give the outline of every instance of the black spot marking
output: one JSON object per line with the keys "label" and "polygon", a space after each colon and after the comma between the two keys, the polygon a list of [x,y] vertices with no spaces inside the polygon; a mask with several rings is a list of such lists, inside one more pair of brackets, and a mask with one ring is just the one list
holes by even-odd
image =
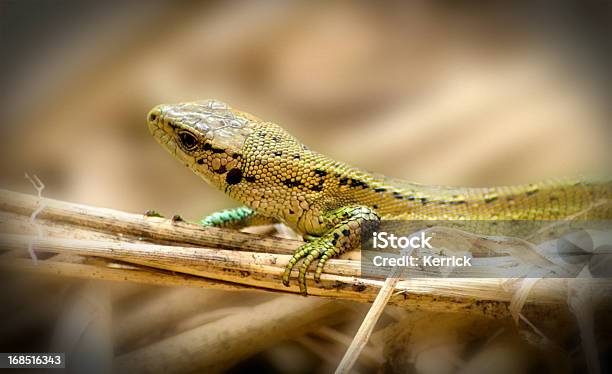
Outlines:
{"label": "black spot marking", "polygon": [[204,164],[204,161],[206,161],[202,158],[201,158],[197,160],[197,163],[200,165]]}
{"label": "black spot marking", "polygon": [[293,157],[295,159],[300,159],[300,155],[298,154],[294,154]]}
{"label": "black spot marking", "polygon": [[277,157],[282,155],[282,151],[277,151],[273,153],[276,157],[277,155]]}
{"label": "black spot marking", "polygon": [[281,140],[281,138],[277,136],[273,136],[272,139],[272,140],[276,142],[280,142]]}
{"label": "black spot marking", "polygon": [[374,204],[373,207],[373,209],[378,209],[378,205]]}
{"label": "black spot marking", "polygon": [[259,132],[257,135],[260,137],[264,138],[265,136],[266,138],[266,133],[264,132]]}
{"label": "black spot marking", "polygon": [[339,239],[340,235],[336,232],[334,232],[334,238],[335,240]]}
{"label": "black spot marking", "polygon": [[487,197],[484,199],[485,203],[491,203],[497,200],[498,198],[498,196],[489,196],[491,197]]}
{"label": "black spot marking", "polygon": [[343,231],[342,229],[342,233],[344,236],[348,236],[350,235],[350,231],[348,229],[344,229]]}
{"label": "black spot marking", "polygon": [[303,150],[307,150],[306,151],[310,149],[307,147],[308,146],[302,145],[302,146]]}
{"label": "black spot marking", "polygon": [[225,149],[218,148],[214,147],[211,147],[211,151],[214,153],[220,154],[221,153],[225,153]]}
{"label": "black spot marking", "polygon": [[421,198],[420,199],[420,200],[422,204],[422,205],[426,205],[428,201],[427,198],[423,198],[425,197]]}
{"label": "black spot marking", "polygon": [[382,192],[384,192],[387,190],[384,188],[375,188],[374,191],[376,192],[380,192],[378,193]]}
{"label": "black spot marking", "polygon": [[344,177],[339,180],[340,185],[347,185],[349,180],[348,178]]}
{"label": "black spot marking", "polygon": [[466,201],[464,200],[453,200],[455,201],[450,201],[450,205],[451,204],[457,205],[466,203]]}
{"label": "black spot marking", "polygon": [[529,196],[536,194],[538,191],[539,193],[539,189],[535,188],[534,189],[526,191],[526,195]]}
{"label": "black spot marking", "polygon": [[293,181],[290,180],[290,179],[286,179],[282,181],[283,184],[291,188],[294,187],[298,187],[303,185],[303,183],[302,182],[297,180]]}
{"label": "black spot marking", "polygon": [[245,176],[245,180],[248,182],[252,183],[256,181],[256,180],[255,176]]}
{"label": "black spot marking", "polygon": [[327,175],[327,172],[324,171],[319,169],[315,169],[314,172],[316,174],[320,177],[318,184],[314,185],[310,187],[309,186],[310,190],[318,192],[322,191],[324,184],[323,176]]}
{"label": "black spot marking", "polygon": [[289,214],[295,214],[295,212],[291,209],[289,209]]}
{"label": "black spot marking", "polygon": [[230,185],[234,185],[240,183],[242,179],[243,175],[242,170],[241,170],[237,168],[233,168],[227,173],[226,178],[226,182]]}
{"label": "black spot marking", "polygon": [[231,155],[229,156],[235,159],[240,159],[242,156],[242,154],[238,153],[234,153]]}
{"label": "black spot marking", "polygon": [[219,174],[223,174],[227,172],[227,170],[225,166],[223,164],[219,169],[215,170],[214,169],[214,173]]}
{"label": "black spot marking", "polygon": [[555,202],[559,201],[559,197],[555,196],[550,196],[550,202]]}
{"label": "black spot marking", "polygon": [[407,200],[412,201],[416,200],[416,197],[411,195],[410,195],[406,197]]}
{"label": "black spot marking", "polygon": [[205,143],[203,146],[203,150],[206,151],[210,151],[212,149],[212,145],[209,143]]}
{"label": "black spot marking", "polygon": [[360,180],[354,179],[350,179],[350,186],[355,188],[360,187],[364,188],[368,188],[369,186],[368,184]]}

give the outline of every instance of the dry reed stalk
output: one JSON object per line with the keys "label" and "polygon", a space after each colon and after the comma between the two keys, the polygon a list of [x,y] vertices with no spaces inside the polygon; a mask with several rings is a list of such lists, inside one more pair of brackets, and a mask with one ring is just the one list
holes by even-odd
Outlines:
{"label": "dry reed stalk", "polygon": [[[299,241],[274,238],[214,228],[204,228],[198,225],[63,202],[44,198],[46,207],[37,217],[38,225],[48,234],[41,238],[30,235],[7,234],[0,236],[0,242],[4,249],[23,251],[31,241],[35,249],[75,256],[76,262],[57,261],[52,257],[34,266],[31,261],[18,258],[0,261],[0,266],[89,278],[107,279],[155,284],[180,285],[228,289],[254,289],[278,292],[298,293],[295,283],[289,288],[282,286],[279,280],[291,252],[300,245]],[[390,297],[389,304],[401,306],[409,310],[469,312],[496,318],[506,318],[509,314],[508,305],[520,284],[508,279],[484,278],[410,278],[398,282],[395,288],[398,292]],[[308,281],[310,295],[365,302],[374,300],[384,282],[360,277],[359,261],[331,259],[320,284]],[[565,310],[567,283],[565,279],[541,279],[532,289],[523,312],[532,319],[546,318]],[[0,228],[5,232],[24,232],[27,227],[27,218],[38,204],[37,197],[0,190]],[[607,280],[591,280],[596,291],[608,295],[612,290],[612,283]],[[130,263],[129,267],[109,266],[115,260]],[[104,261],[93,261],[82,257],[104,258]]]}

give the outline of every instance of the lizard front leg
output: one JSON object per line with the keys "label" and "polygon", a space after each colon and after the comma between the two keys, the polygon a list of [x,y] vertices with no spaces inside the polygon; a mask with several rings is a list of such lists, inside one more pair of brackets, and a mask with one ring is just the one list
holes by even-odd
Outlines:
{"label": "lizard front leg", "polygon": [[216,212],[204,218],[199,222],[204,226],[210,226],[227,228],[240,229],[249,226],[263,225],[277,223],[279,222],[275,218],[264,216],[255,212],[254,210],[245,206],[225,210]]}
{"label": "lizard front leg", "polygon": [[361,230],[364,223],[368,221],[373,222],[377,222],[381,219],[374,211],[367,207],[358,206],[340,208],[329,213],[326,219],[330,223],[331,229],[324,233],[322,236],[313,238],[307,243],[298,248],[286,267],[283,277],[283,285],[289,286],[290,275],[293,268],[300,259],[304,259],[299,268],[298,282],[300,287],[300,291],[303,295],[307,295],[306,280],[306,272],[313,261],[319,258],[314,277],[315,281],[319,282],[321,274],[328,259],[343,253],[348,250],[354,249],[359,247],[361,239]]}

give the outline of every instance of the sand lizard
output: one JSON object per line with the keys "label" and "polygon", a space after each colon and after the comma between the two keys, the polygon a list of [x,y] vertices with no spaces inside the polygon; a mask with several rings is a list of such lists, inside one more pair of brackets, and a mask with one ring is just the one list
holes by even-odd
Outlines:
{"label": "sand lizard", "polygon": [[[281,222],[306,236],[307,242],[298,249],[287,265],[282,282],[288,286],[292,268],[300,261],[298,280],[302,294],[306,294],[306,273],[312,262],[319,259],[313,279],[318,282],[327,259],[360,246],[360,228],[364,222],[387,219],[408,220],[559,220],[585,210],[596,201],[612,199],[612,184],[610,180],[561,179],[532,184],[505,187],[473,188],[422,185],[377,175],[329,158],[308,148],[278,125],[233,108],[217,100],[203,100],[179,104],[159,105],[149,112],[147,120],[148,126],[155,139],[177,159],[210,184],[242,203],[242,207],[213,214],[202,220],[203,225],[238,228],[251,225]],[[590,218],[612,218],[610,206],[592,212]]]}

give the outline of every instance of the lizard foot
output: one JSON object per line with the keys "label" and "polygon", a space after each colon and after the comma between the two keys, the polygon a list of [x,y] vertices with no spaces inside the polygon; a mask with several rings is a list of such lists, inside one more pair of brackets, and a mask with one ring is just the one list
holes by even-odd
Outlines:
{"label": "lizard foot", "polygon": [[143,213],[143,215],[146,217],[151,217],[164,218],[164,216],[158,212],[154,210],[148,210]]}
{"label": "lizard foot", "polygon": [[299,267],[298,282],[301,295],[307,295],[306,276],[309,267],[315,260],[319,259],[315,272],[314,277],[315,282],[319,282],[326,263],[329,259],[346,251],[358,247],[360,243],[362,225],[367,221],[372,222],[379,222],[379,216],[367,207],[347,207],[331,213],[338,218],[337,222],[333,228],[320,237],[315,237],[297,249],[287,265],[283,274],[282,281],[285,286],[289,286],[291,272],[299,260],[303,260]]}
{"label": "lizard foot", "polygon": [[[166,218],[163,215],[158,212],[154,210],[146,210],[143,215],[146,217]],[[176,214],[171,218],[172,222],[183,222],[185,221],[180,215]]]}
{"label": "lizard foot", "polygon": [[311,263],[321,255],[321,250],[329,245],[329,244],[322,241],[321,238],[316,238],[298,248],[286,267],[283,276],[283,283],[285,286],[289,286],[290,280],[290,275],[293,268],[299,260],[304,259],[299,269],[298,281],[300,289],[300,293],[303,295],[307,295],[306,282],[306,272]]}

